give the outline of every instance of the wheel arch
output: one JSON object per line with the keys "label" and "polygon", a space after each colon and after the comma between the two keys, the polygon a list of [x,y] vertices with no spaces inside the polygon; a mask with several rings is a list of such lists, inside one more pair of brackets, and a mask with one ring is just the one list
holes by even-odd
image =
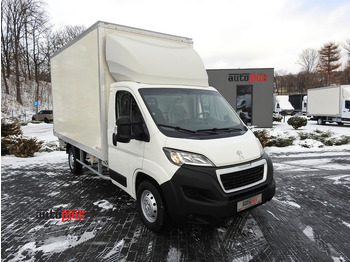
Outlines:
{"label": "wheel arch", "polygon": [[148,181],[154,185],[158,189],[160,193],[164,200],[164,196],[160,185],[154,178],[149,175],[145,173],[140,171],[136,175],[134,191],[135,192],[135,196],[137,195],[136,193],[139,186],[143,181]]}

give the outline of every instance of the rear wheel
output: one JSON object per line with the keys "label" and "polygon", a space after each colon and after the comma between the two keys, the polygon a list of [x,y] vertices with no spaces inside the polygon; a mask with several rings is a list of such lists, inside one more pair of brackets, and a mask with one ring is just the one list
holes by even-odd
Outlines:
{"label": "rear wheel", "polygon": [[317,124],[320,125],[324,125],[325,123],[325,122],[322,118],[318,118],[317,120]]}
{"label": "rear wheel", "polygon": [[141,217],[146,227],[155,232],[160,232],[165,228],[166,220],[166,214],[164,202],[158,190],[151,182],[147,181],[143,181],[139,186],[137,190],[137,200],[138,210]]}
{"label": "rear wheel", "polygon": [[70,169],[73,174],[80,174],[82,170],[82,165],[76,161],[78,160],[77,159],[79,154],[79,150],[75,148],[73,146],[69,148],[68,155],[68,161]]}

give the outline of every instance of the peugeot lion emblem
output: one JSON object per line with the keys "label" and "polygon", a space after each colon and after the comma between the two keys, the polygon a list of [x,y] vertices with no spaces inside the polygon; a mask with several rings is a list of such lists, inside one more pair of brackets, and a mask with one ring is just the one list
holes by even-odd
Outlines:
{"label": "peugeot lion emblem", "polygon": [[244,159],[244,157],[242,151],[238,150],[237,151],[236,153],[239,157],[239,159]]}

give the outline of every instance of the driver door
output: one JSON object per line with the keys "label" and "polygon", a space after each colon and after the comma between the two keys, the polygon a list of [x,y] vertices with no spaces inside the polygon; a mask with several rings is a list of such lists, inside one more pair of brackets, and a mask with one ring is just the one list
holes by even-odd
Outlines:
{"label": "driver door", "polygon": [[108,153],[109,171],[112,182],[123,189],[132,196],[135,197],[135,194],[133,184],[133,178],[137,171],[142,168],[144,152],[145,142],[138,138],[140,133],[145,131],[141,125],[131,125],[131,132],[135,139],[131,139],[128,143],[117,142],[113,145],[113,134],[116,121],[119,116],[129,116],[132,123],[139,122],[144,122],[140,108],[131,92],[124,90],[119,90],[111,93],[110,102],[110,106],[115,105],[115,109],[110,108],[109,111],[110,115],[114,110],[114,116],[109,116],[108,141]]}

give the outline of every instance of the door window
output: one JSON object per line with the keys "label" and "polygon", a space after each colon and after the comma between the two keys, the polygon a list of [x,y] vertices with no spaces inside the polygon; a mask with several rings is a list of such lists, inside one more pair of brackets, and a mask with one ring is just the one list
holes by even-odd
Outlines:
{"label": "door window", "polygon": [[346,100],[345,103],[345,108],[349,110],[350,112],[350,100]]}
{"label": "door window", "polygon": [[126,116],[130,117],[131,123],[135,123],[131,126],[131,132],[136,138],[136,139],[144,134],[143,129],[143,127],[141,123],[144,123],[141,112],[132,94],[126,91],[118,91],[116,95],[116,119],[122,116]]}

